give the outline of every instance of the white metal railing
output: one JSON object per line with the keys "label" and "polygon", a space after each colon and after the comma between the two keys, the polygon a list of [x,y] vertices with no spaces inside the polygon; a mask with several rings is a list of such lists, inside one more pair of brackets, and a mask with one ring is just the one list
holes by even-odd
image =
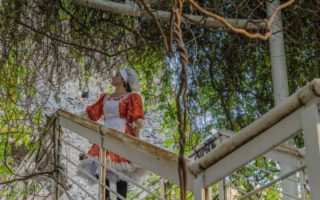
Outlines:
{"label": "white metal railing", "polygon": [[[302,132],[304,133],[305,145],[306,149],[304,165],[296,168],[300,170],[306,166],[306,170],[308,174],[308,181],[310,184],[310,195],[312,200],[316,200],[320,199],[320,175],[318,172],[320,164],[320,114],[319,109],[320,97],[320,80],[314,80],[295,94],[288,98],[286,102],[274,108],[254,122],[243,129],[233,137],[215,148],[203,157],[197,160],[186,158],[188,168],[187,173],[188,184],[187,189],[194,193],[194,199],[200,200],[204,199],[203,190],[224,179],[253,160],[264,155],[285,141]],[[57,182],[61,181],[63,171],[60,167],[61,155],[61,129],[67,129],[87,139],[92,143],[99,144],[103,151],[107,148],[121,156],[133,161],[138,165],[155,173],[161,177],[173,183],[179,184],[179,179],[177,167],[178,156],[171,152],[138,139],[118,132],[67,112],[60,110],[56,112],[56,120],[54,132],[54,165],[55,171],[54,178]],[[105,193],[104,176],[99,176],[99,197],[103,200]],[[59,184],[56,184],[54,192],[54,199],[60,198]],[[101,174],[105,173],[107,165],[101,165]],[[105,159],[102,152],[99,163],[103,163]],[[288,176],[288,174],[281,177],[281,181]],[[266,187],[276,182],[271,182]]]}
{"label": "white metal railing", "polygon": [[[113,169],[105,164],[101,164],[106,162],[101,161],[105,155],[101,154],[100,155],[100,160],[99,160],[95,158],[91,157],[81,150],[74,145],[64,139],[60,138],[61,134],[57,134],[59,142],[58,142],[61,146],[61,143],[74,149],[85,155],[90,159],[97,163],[101,169],[100,172],[108,170],[114,173],[119,176],[124,180],[132,184],[138,188],[145,192],[150,196],[155,197],[153,198],[162,200],[164,199],[153,192],[142,186],[129,177]],[[105,189],[109,190],[110,191],[115,194],[118,198],[123,199],[125,198],[123,198],[109,187],[104,184],[104,180],[103,176],[99,176],[99,190],[98,195],[99,193],[99,199],[105,199]],[[59,151],[57,154],[61,158],[59,159],[63,159],[69,163],[70,163],[79,170],[81,171],[89,177],[94,181],[94,179],[97,183],[97,179],[84,170],[78,167],[76,163],[75,163],[69,159]],[[95,139],[96,140],[100,138],[101,140],[100,145],[101,143],[100,147],[104,145],[103,139],[104,140],[105,138],[95,131],[95,135],[92,135],[92,131],[86,132],[83,131],[80,136],[84,136],[85,138],[89,138],[93,136],[100,136],[93,139]],[[84,188],[70,177],[64,172],[60,171],[64,175],[82,190],[84,190]],[[60,113],[66,114],[63,116],[68,116],[70,117],[69,113],[63,112],[65,111],[60,111]],[[89,197],[94,198],[93,195],[89,195],[89,194],[86,190],[85,192]],[[94,127],[97,124],[90,124]],[[71,131],[72,131],[74,127],[70,127]],[[101,152],[105,151],[105,149],[104,148]],[[68,128],[69,123],[68,125],[66,125]]]}
{"label": "white metal railing", "polygon": [[[311,199],[319,199],[320,195],[320,191],[312,188],[320,188],[320,178],[316,171],[316,165],[320,166],[319,144],[320,138],[319,121],[319,113],[318,108],[320,92],[320,80],[314,80],[295,94],[288,98],[286,102],[274,108],[254,122],[243,129],[232,138],[216,148],[198,161],[192,162],[189,166],[192,172],[198,175],[194,182],[197,188],[202,188],[208,187],[212,184],[228,176],[241,167],[258,157],[263,155],[290,138],[303,131],[306,144],[306,163],[309,178],[313,179],[311,182]],[[202,194],[200,189],[194,191],[197,199],[202,199]]]}
{"label": "white metal railing", "polygon": [[[284,176],[279,177],[279,179],[275,179],[277,180],[271,182],[268,184],[261,187],[256,190],[249,193],[246,193],[244,197],[242,198],[246,198],[253,195],[258,192],[264,189],[265,188],[269,187],[274,184],[278,182],[279,181],[281,181],[285,178],[289,177],[287,174]],[[70,144],[71,143],[67,144],[70,145]],[[285,195],[287,194],[282,194]],[[103,188],[105,188],[104,186]]]}
{"label": "white metal railing", "polygon": [[[162,199],[160,200],[164,199],[162,198],[146,188],[145,188],[138,183],[134,181],[134,180],[127,176],[110,167],[106,165],[105,167],[107,170],[112,172],[119,176],[122,179],[132,184],[143,191],[157,199]],[[75,149],[89,158],[86,158],[95,162],[100,166],[102,165],[100,161],[96,158],[92,157],[85,152],[83,151],[79,148],[73,145],[69,142],[61,138],[60,141],[61,141],[66,145]],[[70,163],[83,173],[85,174],[93,180],[91,181],[98,182],[96,178],[80,167],[78,167],[78,165],[68,158],[65,155],[61,154],[62,158],[66,160],[66,161]],[[119,197],[119,198],[123,199],[123,198],[109,187],[105,185],[102,186],[106,187],[104,188],[110,191]]]}

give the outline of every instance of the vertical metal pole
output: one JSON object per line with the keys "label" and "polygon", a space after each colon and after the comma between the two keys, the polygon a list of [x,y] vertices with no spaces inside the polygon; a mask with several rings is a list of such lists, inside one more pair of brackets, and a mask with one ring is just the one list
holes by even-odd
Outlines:
{"label": "vertical metal pole", "polygon": [[204,200],[212,200],[212,192],[210,187],[207,187],[203,189],[202,190],[204,198]]}
{"label": "vertical metal pole", "polygon": [[166,180],[162,178],[160,180],[160,194],[161,198],[166,199],[167,188],[166,184]]}
{"label": "vertical metal pole", "polygon": [[210,188],[202,188],[198,189],[195,193],[194,191],[194,200],[212,200],[212,194]]}
{"label": "vertical metal pole", "polygon": [[[272,25],[272,31],[273,33],[269,39],[269,44],[271,60],[272,74],[273,90],[275,105],[279,105],[281,103],[286,100],[289,94],[288,85],[287,71],[285,51],[284,40],[283,29],[280,11],[275,18],[274,22]],[[278,0],[274,0],[272,1],[267,1],[266,7],[268,16],[272,15],[275,8],[279,5],[280,1]]]}
{"label": "vertical metal pole", "polygon": [[203,178],[204,178],[203,176],[199,176],[198,178],[193,181],[193,188],[194,200],[205,200],[205,191]]}
{"label": "vertical metal pole", "polygon": [[60,159],[61,145],[60,141],[61,133],[61,128],[59,124],[59,119],[57,118],[55,123],[53,135],[54,139],[54,167],[55,171],[53,175],[55,180],[54,179],[53,197],[54,200],[58,200],[59,199],[61,195],[60,191],[59,184],[61,184],[61,175],[59,171],[60,167]]}
{"label": "vertical metal pole", "polygon": [[320,122],[319,109],[318,104],[312,104],[305,109],[302,115],[302,124],[304,136],[304,140],[306,149],[306,158],[308,174],[310,185],[311,190],[310,191],[311,196],[311,200],[320,200],[320,175],[319,171],[320,167]]}
{"label": "vertical metal pole", "polygon": [[[269,43],[270,51],[272,72],[273,92],[274,97],[275,105],[281,104],[289,95],[288,83],[287,70],[284,41],[283,28],[280,11],[275,18],[275,20],[272,26],[272,30],[273,34],[269,39]],[[283,184],[283,192],[292,196],[296,196],[298,193],[298,184],[292,182],[284,179]],[[281,2],[278,0],[272,0],[274,1],[267,2],[266,6],[267,10],[267,15],[271,16],[275,9]],[[281,169],[281,173],[284,174],[292,170],[292,167],[280,162]],[[292,175],[294,176],[289,177],[290,179],[297,180],[297,175]],[[288,200],[293,198],[284,195],[283,199]]]}
{"label": "vertical metal pole", "polygon": [[[225,182],[226,184],[225,180],[227,179],[224,178],[218,182],[218,196],[219,200],[226,200],[226,190],[225,185],[226,187]],[[224,136],[220,136],[219,141],[218,139],[216,146],[217,144],[217,146],[221,144],[227,140],[229,139]]]}
{"label": "vertical metal pole", "polygon": [[226,195],[225,182],[225,178],[224,178],[218,182],[218,188],[219,186],[218,191],[218,199],[221,200],[226,200]]}
{"label": "vertical metal pole", "polygon": [[194,191],[194,200],[204,200],[204,194],[202,189],[200,188],[198,188],[198,189]]}
{"label": "vertical metal pole", "polygon": [[103,145],[104,139],[104,135],[101,133],[100,132],[101,136],[100,153],[99,158],[100,156],[100,162],[101,164],[99,174],[99,200],[105,200],[106,198],[105,184],[106,172],[106,150]]}
{"label": "vertical metal pole", "polygon": [[303,171],[302,169],[299,173],[300,186],[301,190],[301,200],[307,200],[307,196],[305,184],[305,176]]}

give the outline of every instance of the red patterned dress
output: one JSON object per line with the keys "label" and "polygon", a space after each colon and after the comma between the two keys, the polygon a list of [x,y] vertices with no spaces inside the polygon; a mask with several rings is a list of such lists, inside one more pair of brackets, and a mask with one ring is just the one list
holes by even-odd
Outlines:
{"label": "red patterned dress", "polygon": [[[143,104],[141,96],[139,93],[132,92],[116,98],[111,98],[108,94],[104,93],[102,94],[96,103],[87,107],[86,110],[90,119],[94,121],[99,120],[104,115],[104,124],[108,127],[127,134],[134,136],[134,133],[131,125],[134,121],[139,120],[144,118]],[[108,163],[110,163],[112,168],[121,171],[131,172],[135,170],[135,166],[128,160],[114,153],[107,150],[106,152]],[[88,154],[92,156],[99,156],[99,144],[93,144],[89,150]]]}

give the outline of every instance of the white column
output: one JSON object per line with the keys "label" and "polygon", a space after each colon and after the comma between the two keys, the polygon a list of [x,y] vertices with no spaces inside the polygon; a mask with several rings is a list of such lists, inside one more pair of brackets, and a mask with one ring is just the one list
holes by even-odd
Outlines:
{"label": "white column", "polygon": [[312,104],[306,108],[302,115],[302,124],[304,136],[304,140],[306,149],[306,153],[307,169],[309,180],[311,190],[310,191],[311,196],[311,200],[319,200],[320,198],[320,141],[320,124],[319,109],[318,104]]}
{"label": "white column", "polygon": [[[273,92],[275,105],[279,105],[285,100],[286,100],[289,95],[288,82],[286,61],[284,40],[283,29],[280,11],[275,18],[274,22],[272,25],[272,30],[273,34],[269,39],[269,43],[270,51],[272,72]],[[283,193],[290,195],[283,195],[283,200],[290,200],[294,198],[290,197],[291,196],[298,196],[298,184],[288,180],[283,180]],[[280,1],[278,0],[274,0],[270,2],[267,2],[266,7],[268,16],[272,15],[275,8],[279,5]],[[284,174],[294,169],[290,166],[280,162],[281,170],[281,174]],[[297,182],[298,182],[297,176],[295,175],[288,178]]]}
{"label": "white column", "polygon": [[[280,11],[275,18],[271,28],[273,33],[269,39],[269,44],[271,60],[272,73],[273,91],[275,105],[279,105],[281,103],[286,100],[289,94],[288,85],[287,71],[285,51],[283,30],[281,16]],[[267,2],[266,8],[267,6],[267,15],[270,16],[273,12],[275,8],[279,5],[279,0],[273,0],[271,4]]]}

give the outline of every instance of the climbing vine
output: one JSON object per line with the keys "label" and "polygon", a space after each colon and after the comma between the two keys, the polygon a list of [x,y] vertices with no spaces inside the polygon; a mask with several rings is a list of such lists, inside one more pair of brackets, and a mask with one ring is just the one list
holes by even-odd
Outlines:
{"label": "climbing vine", "polygon": [[[249,19],[249,23],[254,23],[259,20],[269,24],[272,19],[266,16],[265,1],[245,1],[241,2],[223,1],[160,1],[148,6],[148,1],[139,1],[140,7],[146,9],[151,18],[141,17],[131,17],[97,10],[84,6],[77,5],[67,0],[48,0],[40,1],[2,0],[0,8],[0,126],[0,182],[8,181],[13,175],[15,168],[20,162],[20,158],[38,146],[36,141],[48,118],[42,114],[51,90],[59,91],[66,81],[76,77],[84,81],[94,74],[104,77],[110,77],[110,71],[126,64],[133,66],[139,73],[147,110],[154,109],[162,114],[163,119],[159,120],[161,130],[167,135],[164,147],[179,153],[181,158],[215,130],[223,128],[238,131],[273,107],[269,52],[267,42],[249,39],[239,34],[234,34],[230,28],[200,26],[195,23],[187,23],[186,14],[209,16],[216,14],[225,18]],[[319,1],[282,1],[282,10],[287,58],[290,94],[309,81],[320,75],[320,60]],[[154,10],[171,10],[171,20],[166,22],[151,15]],[[259,37],[270,36],[270,29],[252,30],[246,28],[242,30]],[[252,176],[258,180],[270,180],[263,174],[256,174],[249,168],[240,172]],[[264,166],[276,171],[277,165],[267,160],[259,160],[254,164]],[[244,191],[249,191],[252,186],[242,181],[238,181]],[[303,138],[299,136],[294,139],[299,147],[303,146]],[[182,188],[181,197],[186,198],[186,194]],[[175,60],[175,66],[170,65],[170,60]],[[187,181],[180,179],[184,188]],[[183,177],[183,162],[180,161],[182,167],[181,176]]]}

